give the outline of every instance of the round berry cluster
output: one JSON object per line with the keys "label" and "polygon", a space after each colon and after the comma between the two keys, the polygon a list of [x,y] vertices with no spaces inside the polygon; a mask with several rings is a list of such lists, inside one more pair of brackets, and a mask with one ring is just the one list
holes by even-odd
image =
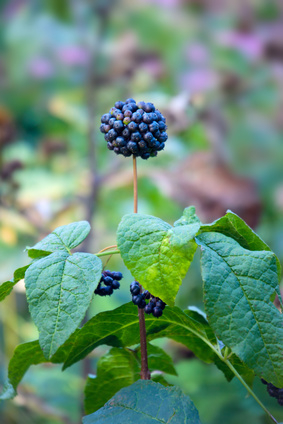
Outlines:
{"label": "round berry cluster", "polygon": [[[132,299],[133,303],[139,307],[140,309],[144,309],[146,314],[150,314],[152,313],[154,317],[158,317],[162,316],[163,311],[166,305],[162,300],[158,298],[151,295],[147,290],[142,293],[140,293],[140,287],[139,282],[135,281],[131,283],[130,287],[130,291],[132,295]],[[150,303],[146,303],[146,299],[150,299]]]}
{"label": "round berry cluster", "polygon": [[105,134],[104,137],[107,142],[107,146],[109,150],[113,150],[117,154],[121,154],[128,158],[130,155],[139,156],[143,159],[156,156],[158,151],[163,150],[168,136],[166,132],[166,121],[163,115],[155,107],[152,103],[146,103],[142,101],[137,103],[134,99],[130,98],[124,102],[117,101],[110,111],[102,116],[101,121],[100,131]]}
{"label": "round berry cluster", "polygon": [[271,383],[268,383],[263,379],[260,380],[264,383],[263,384],[267,385],[267,390],[269,395],[272,397],[276,398],[279,404],[279,405],[283,406],[283,388],[278,388]]}
{"label": "round berry cluster", "polygon": [[[97,287],[94,292],[96,294],[101,296],[105,296],[110,295],[112,294],[114,290],[119,289],[120,285],[119,281],[123,278],[123,276],[121,272],[117,272],[107,270],[102,272],[102,275],[99,283]],[[104,284],[103,286],[101,285]]]}

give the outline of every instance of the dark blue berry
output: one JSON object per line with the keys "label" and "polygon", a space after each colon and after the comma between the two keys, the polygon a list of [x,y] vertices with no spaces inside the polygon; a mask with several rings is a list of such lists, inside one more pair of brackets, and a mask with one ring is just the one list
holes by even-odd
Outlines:
{"label": "dark blue berry", "polygon": [[141,114],[138,112],[134,112],[136,113],[133,113],[132,117],[131,117],[134,122],[139,123],[141,122],[143,118]]}
{"label": "dark blue berry", "polygon": [[133,295],[132,297],[132,301],[135,305],[139,305],[144,299],[143,295],[141,294],[137,294],[139,295]]}
{"label": "dark blue berry", "polygon": [[154,112],[155,110],[155,108],[153,104],[149,102],[145,104],[143,108],[145,111],[145,112],[149,113],[150,112]]}
{"label": "dark blue berry", "polygon": [[116,131],[113,129],[111,129],[108,133],[109,141],[110,141],[114,140],[117,136],[118,135]]}
{"label": "dark blue berry", "polygon": [[145,297],[145,299],[150,299],[151,294],[150,293],[148,290],[145,290],[143,293]]}
{"label": "dark blue berry", "polygon": [[154,307],[152,312],[153,316],[157,318],[162,316],[163,311],[161,311],[163,310],[157,307]]}
{"label": "dark blue berry", "polygon": [[161,309],[164,310],[165,306],[166,306],[164,302],[160,299],[158,301],[157,299],[156,306],[157,307]]}
{"label": "dark blue berry", "polygon": [[134,132],[133,134],[132,132],[131,139],[133,142],[137,142],[141,140],[141,138],[142,138],[140,133],[138,132]]}
{"label": "dark blue berry", "polygon": [[118,147],[122,147],[126,145],[126,141],[125,141],[124,137],[117,137],[116,139],[116,143]]}
{"label": "dark blue berry", "polygon": [[115,117],[111,117],[113,118],[110,118],[108,124],[112,127],[115,121],[116,121]]}
{"label": "dark blue berry", "polygon": [[166,132],[161,132],[161,133],[158,139],[160,140],[158,141],[165,143],[168,138],[168,136]]}
{"label": "dark blue berry", "polygon": [[134,282],[132,283],[131,283],[130,287],[130,291],[132,295],[138,295],[140,292],[140,287],[138,282]]}
{"label": "dark blue berry", "polygon": [[142,133],[144,133],[148,131],[148,125],[145,123],[143,122],[139,124],[139,131]]}
{"label": "dark blue berry", "polygon": [[119,281],[123,278],[123,276],[121,272],[113,271],[111,274],[112,278]]}
{"label": "dark blue berry", "polygon": [[143,109],[146,103],[143,101],[141,101],[137,103],[138,108]]}
{"label": "dark blue berry", "polygon": [[155,121],[153,121],[149,126],[149,130],[150,132],[154,132],[158,130],[159,130],[159,126],[157,122]]}
{"label": "dark blue berry", "polygon": [[167,126],[166,125],[163,121],[159,121],[161,122],[158,122],[160,132],[161,131],[162,131],[166,130]]}
{"label": "dark blue berry", "polygon": [[121,110],[125,103],[121,101],[117,101],[114,106],[118,109],[120,109]]}
{"label": "dark blue berry", "polygon": [[151,114],[144,113],[143,116],[143,122],[147,124],[151,124],[153,120],[152,119],[150,115]]}
{"label": "dark blue berry", "polygon": [[113,150],[114,148],[113,144],[110,142],[107,143],[107,147],[109,150]]}
{"label": "dark blue berry", "polygon": [[134,154],[137,154],[138,152],[138,147],[136,143],[132,141],[131,141],[127,143],[127,146],[128,150]]}
{"label": "dark blue berry", "polygon": [[154,137],[152,133],[150,132],[148,132],[143,135],[144,140],[148,142],[149,141],[151,141]]}
{"label": "dark blue berry", "polygon": [[101,120],[102,123],[108,123],[110,118],[111,118],[111,114],[109,113],[102,115]]}
{"label": "dark blue berry", "polygon": [[137,308],[144,309],[146,305],[147,305],[145,300],[143,299],[142,299],[137,306],[139,307]]}
{"label": "dark blue berry", "polygon": [[132,111],[128,109],[125,109],[124,113],[124,117],[131,117],[132,115]]}
{"label": "dark blue berry", "polygon": [[128,157],[129,157],[133,154],[126,148],[128,147],[123,147],[119,150],[121,150],[121,154],[123,154],[123,156]]}
{"label": "dark blue berry", "polygon": [[164,149],[165,145],[165,144],[166,143],[162,142],[157,150],[160,151]]}
{"label": "dark blue berry", "polygon": [[152,313],[153,309],[153,305],[150,303],[148,303],[145,307],[144,309],[145,313],[150,314]]}
{"label": "dark blue berry", "polygon": [[123,130],[124,126],[122,121],[120,120],[116,120],[113,125],[113,127],[117,132],[121,132]]}
{"label": "dark blue berry", "polygon": [[143,152],[146,148],[147,150],[147,145],[145,141],[144,140],[140,140],[142,141],[138,142],[138,146]]}
{"label": "dark blue berry", "polygon": [[102,133],[106,133],[108,131],[105,131],[105,126],[106,126],[103,122],[100,126],[100,130]]}
{"label": "dark blue berry", "polygon": [[113,278],[109,277],[111,276],[105,276],[107,277],[103,277],[104,284],[107,286],[111,286],[113,282]]}
{"label": "dark blue berry", "polygon": [[136,103],[136,101],[132,98],[128,98],[125,102],[126,104],[131,103],[137,104]]}
{"label": "dark blue berry", "polygon": [[122,132],[122,134],[126,139],[129,138],[131,133],[129,129],[126,127]]}
{"label": "dark blue berry", "polygon": [[142,159],[146,160],[150,157],[150,153],[142,153],[141,156]]}
{"label": "dark blue berry", "polygon": [[148,114],[151,118],[152,122],[155,121],[157,121],[157,114],[154,112]]}
{"label": "dark blue berry", "polygon": [[132,121],[128,124],[128,129],[133,132],[137,130],[138,127],[136,123]]}
{"label": "dark blue berry", "polygon": [[118,155],[119,154],[121,154],[120,148],[118,147],[114,147],[113,151]]}
{"label": "dark blue berry", "polygon": [[121,120],[121,122],[124,118],[124,116],[122,112],[121,113],[117,113],[116,115],[116,119],[119,120]]}
{"label": "dark blue berry", "polygon": [[114,290],[119,289],[120,285],[119,281],[115,280],[113,280],[112,285],[112,287]]}

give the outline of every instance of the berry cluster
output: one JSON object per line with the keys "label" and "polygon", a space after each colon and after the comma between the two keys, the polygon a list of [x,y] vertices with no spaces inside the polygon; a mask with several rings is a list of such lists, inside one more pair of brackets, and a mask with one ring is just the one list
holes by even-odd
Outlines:
{"label": "berry cluster", "polygon": [[[153,314],[153,316],[157,318],[161,316],[166,305],[162,300],[158,298],[151,295],[147,290],[142,293],[140,293],[140,287],[139,282],[135,281],[131,283],[130,287],[130,291],[132,295],[132,299],[133,303],[139,307],[140,309],[144,309],[146,314]],[[150,301],[147,305],[146,300],[150,299]]]}
{"label": "berry cluster", "polygon": [[279,404],[279,405],[283,406],[283,388],[278,388],[271,383],[267,383],[264,379],[261,379],[262,383],[266,385],[267,385],[267,390],[269,395],[272,397],[276,398]]}
{"label": "berry cluster", "polygon": [[[97,287],[94,292],[96,294],[101,296],[105,296],[110,295],[112,294],[114,290],[119,289],[120,285],[119,281],[123,278],[123,276],[121,272],[117,272],[107,270],[102,272],[102,275],[99,283]],[[104,284],[103,286],[101,285]]]}
{"label": "berry cluster", "polygon": [[130,98],[124,102],[120,101],[116,102],[114,107],[110,109],[109,113],[104,114],[101,119],[100,131],[105,134],[104,137],[107,142],[107,146],[109,150],[113,150],[117,154],[121,154],[128,158],[130,155],[139,156],[143,159],[147,159],[150,157],[156,156],[158,151],[163,150],[168,136],[165,131],[167,127],[165,118],[155,107],[152,103],[146,103],[142,101],[137,103],[134,99]]}

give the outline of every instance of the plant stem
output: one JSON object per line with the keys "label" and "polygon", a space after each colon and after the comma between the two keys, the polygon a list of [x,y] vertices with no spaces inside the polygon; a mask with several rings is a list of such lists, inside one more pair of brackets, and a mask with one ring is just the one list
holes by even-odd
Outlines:
{"label": "plant stem", "polygon": [[117,250],[113,250],[104,252],[99,252],[93,255],[100,257],[109,255],[118,254],[120,253],[120,251],[118,248]]}
{"label": "plant stem", "polygon": [[134,192],[134,213],[137,213],[138,211],[138,195],[137,178],[137,167],[136,158],[137,157],[133,156],[133,174]]}
{"label": "plant stem", "polygon": [[224,363],[229,367],[234,374],[239,380],[246,389],[255,400],[268,415],[274,423],[278,424],[277,420],[276,420],[264,405],[245,381],[233,366],[228,359],[224,359]]}
{"label": "plant stem", "polygon": [[117,245],[110,245],[112,246],[108,246],[99,251],[98,253],[101,253],[105,251],[113,248],[117,248]]}
{"label": "plant stem", "polygon": [[[148,380],[150,379],[150,372],[148,368],[147,344],[146,339],[146,329],[145,322],[144,309],[138,308],[139,323],[140,333],[141,358],[141,374],[140,372],[141,379]],[[133,175],[134,197],[134,213],[138,213],[138,198],[137,175],[137,167],[136,158],[137,157],[133,156]]]}

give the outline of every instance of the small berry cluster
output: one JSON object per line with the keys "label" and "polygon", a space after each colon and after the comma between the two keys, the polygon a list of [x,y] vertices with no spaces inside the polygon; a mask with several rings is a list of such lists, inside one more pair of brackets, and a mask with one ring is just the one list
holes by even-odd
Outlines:
{"label": "small berry cluster", "polygon": [[[121,272],[116,272],[107,270],[102,272],[102,275],[99,283],[97,287],[94,292],[94,293],[98,295],[103,296],[112,295],[113,291],[119,289],[120,285],[119,281],[123,278],[123,276]],[[104,284],[103,286],[101,285]]]}
{"label": "small berry cluster", "polygon": [[102,116],[101,121],[100,131],[106,135],[104,137],[107,142],[107,146],[109,150],[113,150],[117,154],[121,154],[128,158],[130,155],[139,156],[143,159],[156,156],[158,151],[163,150],[168,136],[165,131],[167,127],[165,118],[155,107],[152,103],[146,103],[142,101],[138,103],[133,99],[129,97],[125,102],[117,101],[110,111]]}
{"label": "small berry cluster", "polygon": [[[153,314],[153,316],[157,318],[162,316],[163,311],[166,305],[162,300],[158,298],[151,295],[147,290],[142,293],[140,293],[140,287],[139,282],[135,281],[131,283],[130,287],[130,291],[132,295],[132,299],[133,303],[139,307],[140,309],[144,309],[146,314]],[[150,301],[147,305],[146,300],[150,299]]]}
{"label": "small berry cluster", "polygon": [[279,405],[283,406],[283,388],[278,388],[271,383],[267,383],[264,379],[261,379],[262,383],[266,385],[267,385],[267,390],[269,395],[272,397],[276,398],[279,404]]}

